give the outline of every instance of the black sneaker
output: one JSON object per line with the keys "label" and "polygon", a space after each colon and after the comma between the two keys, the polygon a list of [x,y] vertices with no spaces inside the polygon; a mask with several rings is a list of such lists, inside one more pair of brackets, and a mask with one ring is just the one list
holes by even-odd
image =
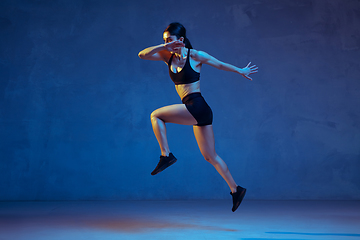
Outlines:
{"label": "black sneaker", "polygon": [[171,152],[168,157],[164,156],[160,156],[160,160],[158,164],[155,169],[151,172],[151,175],[155,175],[164,170],[168,167],[175,163],[177,160]]}
{"label": "black sneaker", "polygon": [[245,195],[246,191],[246,189],[239,186],[237,186],[237,191],[235,193],[231,193],[230,191],[231,196],[232,194],[233,202],[233,206],[232,211],[235,212],[239,206],[243,199]]}

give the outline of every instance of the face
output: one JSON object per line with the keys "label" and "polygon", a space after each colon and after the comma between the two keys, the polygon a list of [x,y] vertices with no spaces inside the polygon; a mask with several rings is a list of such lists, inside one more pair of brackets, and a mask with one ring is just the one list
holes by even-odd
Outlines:
{"label": "face", "polygon": [[173,42],[171,41],[176,41],[177,39],[178,38],[174,35],[170,35],[170,33],[168,32],[164,32],[163,37],[163,38],[165,42],[166,43]]}
{"label": "face", "polygon": [[[168,32],[164,32],[163,37],[163,38],[166,44],[167,43],[168,43],[178,40],[182,42],[185,40],[183,39],[185,38],[181,37],[179,39],[174,35],[170,35],[170,33]],[[172,53],[181,51],[181,47],[175,47],[174,46],[173,51],[169,51]]]}

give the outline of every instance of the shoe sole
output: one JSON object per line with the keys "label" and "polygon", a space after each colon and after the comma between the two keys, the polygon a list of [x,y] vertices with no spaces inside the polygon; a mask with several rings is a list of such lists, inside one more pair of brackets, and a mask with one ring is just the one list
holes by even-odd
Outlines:
{"label": "shoe sole", "polygon": [[154,171],[150,174],[152,175],[155,175],[161,172],[172,165],[178,160],[176,159],[174,159],[170,161],[168,165],[163,166],[156,171]]}
{"label": "shoe sole", "polygon": [[240,205],[245,195],[246,191],[246,189],[244,188],[239,197],[237,202],[236,206],[233,207],[232,211],[235,212]]}

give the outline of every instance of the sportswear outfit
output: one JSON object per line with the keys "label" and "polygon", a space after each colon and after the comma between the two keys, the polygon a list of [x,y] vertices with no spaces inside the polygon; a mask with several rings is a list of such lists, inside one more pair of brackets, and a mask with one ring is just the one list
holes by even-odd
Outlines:
{"label": "sportswear outfit", "polygon": [[[187,95],[182,99],[182,102],[190,113],[197,121],[197,126],[202,126],[211,125],[213,120],[213,114],[211,109],[203,97],[200,92],[195,92]],[[175,84],[176,85],[183,84],[187,84],[196,82],[200,80],[200,73],[193,70],[190,64],[190,49],[188,49],[188,53],[185,64],[181,71],[174,73],[171,69],[171,65],[174,54],[172,54],[170,58],[168,63],[169,73],[170,77]],[[160,156],[160,160],[157,166],[150,175],[155,175],[164,170],[168,167],[175,163],[177,160],[171,152],[168,156]],[[237,186],[237,190],[235,193],[231,193],[233,200],[233,205],[232,212],[236,211],[244,197],[247,189]]]}
{"label": "sportswear outfit", "polygon": [[[194,93],[190,93],[182,99],[182,103],[185,104],[186,108],[197,121],[197,126],[202,126],[211,125],[213,120],[213,114],[211,109],[199,91]],[[174,73],[171,69],[171,65],[174,54],[170,57],[168,64],[169,72],[170,77],[175,84],[176,85],[183,84],[187,84],[199,81],[200,79],[200,73],[193,70],[190,64],[190,49],[188,49],[188,53],[185,64],[183,68],[180,72]]]}

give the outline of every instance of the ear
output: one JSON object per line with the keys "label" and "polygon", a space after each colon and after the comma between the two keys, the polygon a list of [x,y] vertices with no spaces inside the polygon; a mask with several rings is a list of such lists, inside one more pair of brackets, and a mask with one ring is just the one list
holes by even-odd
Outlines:
{"label": "ear", "polygon": [[179,41],[184,42],[184,37],[180,37],[179,40]]}

